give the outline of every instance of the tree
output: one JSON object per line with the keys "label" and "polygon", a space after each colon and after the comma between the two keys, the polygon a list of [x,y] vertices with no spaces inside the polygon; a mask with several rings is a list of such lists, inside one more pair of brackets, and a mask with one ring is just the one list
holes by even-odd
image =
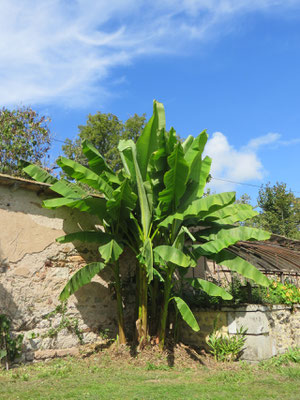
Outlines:
{"label": "tree", "polygon": [[93,145],[105,158],[112,169],[115,170],[119,169],[121,165],[120,155],[117,149],[118,144],[121,139],[136,141],[143,129],[146,117],[144,113],[141,117],[135,114],[124,123],[118,119],[118,117],[112,114],[107,114],[98,112],[94,115],[89,114],[86,125],[79,125],[79,134],[74,143],[70,139],[66,139],[65,144],[62,148],[65,155],[69,158],[85,165],[87,165],[88,161],[82,151],[82,142],[86,140],[90,141]]}
{"label": "tree", "polygon": [[258,216],[255,219],[256,224],[264,229],[266,229],[275,234],[282,235],[291,238],[300,239],[300,199],[295,196],[290,190],[287,190],[287,185],[284,183],[277,183],[271,187],[270,183],[261,186],[258,197],[258,205],[262,210]]}
{"label": "tree", "polygon": [[[70,178],[88,186],[99,192],[100,196],[90,193],[75,183],[71,183],[63,179],[58,180],[34,165],[26,166],[25,171],[36,180],[51,183],[51,189],[63,197],[43,201],[44,206],[50,208],[66,206],[90,213],[98,217],[104,230],[85,231],[76,232],[57,239],[61,243],[77,240],[99,243],[99,251],[104,263],[92,263],[82,268],[72,277],[63,290],[60,298],[65,299],[93,278],[105,265],[113,268],[118,302],[118,318],[120,332],[124,331],[121,287],[118,265],[118,260],[125,246],[130,247],[136,255],[138,266],[136,275],[137,289],[137,336],[141,347],[148,342],[149,332],[148,294],[151,292],[152,309],[161,309],[158,337],[162,350],[165,343],[168,312],[171,304],[175,307],[178,313],[193,330],[199,330],[198,324],[192,312],[181,296],[181,290],[177,283],[179,279],[214,296],[220,296],[224,299],[231,299],[231,295],[222,288],[206,280],[184,278],[189,267],[195,267],[199,258],[205,256],[262,285],[269,286],[269,280],[248,262],[236,255],[229,247],[241,240],[266,240],[271,236],[265,231],[247,227],[234,225],[239,221],[245,221],[257,214],[249,204],[235,204],[235,192],[229,192],[203,196],[212,160],[207,156],[202,159],[202,154],[209,135],[204,131],[196,138],[190,136],[182,143],[178,138],[174,129],[166,132],[164,107],[161,103],[154,101],[153,114],[136,143],[132,140],[121,140],[118,146],[122,167],[118,170],[113,170],[95,147],[89,141],[83,141],[82,150],[88,161],[88,167],[62,157],[58,160],[58,164]],[[163,300],[162,308],[157,295],[160,289]],[[196,232],[191,233],[191,228],[197,228]]]}
{"label": "tree", "polygon": [[20,164],[20,160],[24,160],[29,162],[42,164],[50,147],[50,133],[48,125],[51,119],[42,116],[41,118],[37,112],[28,107],[23,109],[10,110],[3,108],[0,112],[0,172],[18,176],[24,175]]}

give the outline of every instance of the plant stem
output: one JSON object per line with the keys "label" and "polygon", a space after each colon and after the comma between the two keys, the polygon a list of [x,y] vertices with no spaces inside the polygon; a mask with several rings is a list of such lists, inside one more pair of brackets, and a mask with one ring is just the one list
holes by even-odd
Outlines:
{"label": "plant stem", "polygon": [[141,265],[141,271],[142,271],[141,275],[142,281],[140,282],[141,288],[141,324],[142,334],[144,338],[144,342],[148,341],[147,340],[148,332],[147,315],[148,289],[147,279],[146,270],[144,265]]}
{"label": "plant stem", "polygon": [[151,312],[151,334],[155,334],[157,331],[157,305],[158,307],[157,300],[158,290],[159,280],[155,278],[154,277],[152,289],[153,287],[152,293]]}
{"label": "plant stem", "polygon": [[115,278],[115,286],[117,301],[117,309],[118,321],[119,339],[119,343],[121,344],[125,344],[126,340],[124,328],[124,323],[123,308],[121,291],[120,274],[119,265],[119,261],[115,262],[113,270],[114,270]]}
{"label": "plant stem", "polygon": [[173,269],[172,267],[168,267],[168,271],[167,275],[165,279],[164,288],[164,298],[163,307],[162,311],[160,328],[159,341],[159,346],[162,351],[164,348],[166,332],[166,326],[168,311],[168,307],[172,285],[172,281]]}

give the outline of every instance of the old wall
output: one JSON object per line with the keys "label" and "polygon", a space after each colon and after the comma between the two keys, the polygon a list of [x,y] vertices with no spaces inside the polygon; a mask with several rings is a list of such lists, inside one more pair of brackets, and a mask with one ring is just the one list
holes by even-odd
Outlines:
{"label": "old wall", "polygon": [[241,358],[250,361],[257,361],[267,359],[273,356],[286,352],[289,347],[293,347],[300,346],[300,305],[293,308],[283,305],[264,306],[262,305],[247,305],[234,308],[223,308],[219,311],[205,310],[193,310],[201,330],[197,333],[193,331],[185,325],[181,332],[181,338],[184,343],[207,347],[206,341],[209,335],[214,330],[214,322],[217,321],[217,327],[221,333],[233,335],[242,327],[247,328],[246,343],[244,352]]}
{"label": "old wall", "polygon": [[[76,329],[58,328],[59,332],[55,336],[55,332],[62,322],[67,319],[66,325],[78,326],[79,330],[83,332],[83,342],[88,343],[97,340],[99,333],[109,330],[110,335],[116,335],[116,319],[114,294],[108,284],[110,274],[105,271],[69,299],[66,317],[59,313],[55,313],[49,318],[44,318],[59,305],[58,296],[71,275],[82,266],[87,263],[99,259],[97,249],[85,247],[76,247],[72,244],[57,244],[54,239],[64,234],[82,230],[91,229],[94,221],[88,215],[69,209],[48,210],[41,207],[42,200],[46,197],[31,190],[14,186],[8,187],[0,186],[0,313],[8,315],[13,322],[14,331],[25,335],[24,344],[26,359],[33,359],[35,351],[39,349],[37,355],[41,358],[41,352],[50,349],[60,349],[71,348],[78,345],[79,341]],[[132,259],[125,263],[130,266]]]}

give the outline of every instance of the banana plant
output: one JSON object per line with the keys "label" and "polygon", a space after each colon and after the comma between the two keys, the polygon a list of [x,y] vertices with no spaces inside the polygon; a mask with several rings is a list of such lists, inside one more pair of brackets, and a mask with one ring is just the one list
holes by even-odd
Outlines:
{"label": "banana plant", "polygon": [[[89,168],[64,158],[58,159],[58,164],[72,181],[58,180],[35,166],[29,165],[24,170],[34,179],[50,183],[52,190],[61,196],[57,198],[44,201],[44,206],[50,208],[66,206],[90,213],[99,219],[105,231],[78,232],[57,239],[61,242],[79,240],[98,243],[100,254],[105,263],[92,263],[84,267],[73,276],[61,293],[61,298],[64,299],[88,282],[108,264],[114,271],[118,310],[119,330],[124,332],[121,287],[118,260],[125,246],[129,246],[136,254],[138,265],[136,277],[138,310],[137,323],[138,339],[141,344],[147,343],[148,337],[148,294],[151,288],[154,311],[158,284],[163,287],[163,296],[158,334],[160,347],[164,347],[169,306],[171,302],[187,324],[196,331],[200,328],[190,309],[179,294],[174,294],[174,283],[179,275],[184,279],[186,268],[195,267],[200,256],[204,256],[217,262],[261,285],[268,286],[269,280],[248,262],[236,255],[230,246],[241,240],[267,240],[271,235],[264,231],[237,225],[239,221],[244,221],[256,215],[252,207],[244,204],[235,204],[235,192],[204,196],[205,187],[208,179],[212,160],[208,156],[202,157],[208,136],[205,130],[196,137],[189,136],[182,144],[173,128],[167,131],[164,108],[161,103],[154,101],[153,114],[135,145],[134,141],[120,141],[118,148],[123,166],[120,171],[112,171],[104,159],[90,143],[83,142],[83,151],[89,161]],[[194,279],[185,281],[195,287],[200,288],[210,295],[229,299],[230,295],[223,289],[206,280]]]}
{"label": "banana plant", "polygon": [[[53,209],[64,206],[78,209],[83,212],[89,213],[96,217],[95,223],[101,224],[104,230],[80,231],[65,235],[56,239],[59,243],[64,243],[78,241],[97,244],[100,255],[104,262],[93,262],[84,266],[73,275],[60,294],[60,300],[65,300],[83,286],[91,281],[93,277],[107,267],[112,269],[114,277],[114,284],[117,300],[117,308],[119,335],[119,343],[126,343],[123,310],[119,264],[119,258],[123,251],[125,246],[129,246],[136,252],[135,248],[131,243],[132,239],[126,230],[128,220],[130,224],[130,214],[136,207],[137,196],[132,190],[130,180],[120,173],[113,172],[92,144],[86,141],[83,145],[83,151],[88,159],[89,169],[71,160],[61,157],[56,161],[71,181],[63,179],[58,180],[37,166],[29,165],[24,168],[25,172],[37,181],[51,183],[50,189],[61,196],[56,198],[45,200],[42,206]],[[135,234],[133,225],[130,232]]]}
{"label": "banana plant", "polygon": [[[182,145],[173,128],[166,132],[164,110],[162,104],[154,101],[154,113],[148,130],[144,131],[136,146],[132,142],[120,143],[120,149],[123,154],[124,165],[127,173],[137,182],[140,214],[136,216],[143,228],[141,235],[141,257],[147,253],[146,270],[149,284],[154,278],[163,281],[163,305],[160,320],[159,340],[161,348],[164,348],[169,303],[173,302],[182,317],[194,331],[200,330],[197,322],[188,306],[180,296],[172,296],[172,289],[176,275],[186,268],[195,267],[200,256],[204,256],[226,266],[261,285],[268,286],[270,281],[251,264],[236,255],[230,250],[230,246],[241,240],[265,240],[270,237],[270,233],[260,230],[237,226],[237,222],[252,218],[256,213],[251,206],[235,204],[235,192],[230,192],[203,197],[205,186],[208,179],[212,160],[208,157],[201,158],[208,138],[206,131],[201,132],[196,138],[189,136]],[[199,279],[188,281],[193,287],[200,287],[210,295],[219,296],[227,300],[231,298],[229,293],[210,282]],[[191,228],[198,228],[194,236],[190,232]],[[154,254],[151,258],[151,248]],[[191,244],[187,245],[187,238]]]}

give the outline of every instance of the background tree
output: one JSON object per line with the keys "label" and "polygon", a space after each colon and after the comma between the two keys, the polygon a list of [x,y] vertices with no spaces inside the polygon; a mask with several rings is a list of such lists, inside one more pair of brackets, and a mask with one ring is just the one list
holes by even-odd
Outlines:
{"label": "background tree", "polygon": [[32,163],[40,164],[45,164],[45,159],[51,144],[49,126],[50,119],[43,116],[41,118],[37,112],[28,107],[14,110],[9,110],[5,108],[0,110],[0,173],[11,174],[11,175],[20,176],[24,175],[19,162],[22,159]]}
{"label": "background tree", "polygon": [[117,148],[120,139],[126,140],[130,139],[136,142],[144,127],[146,118],[144,113],[142,116],[135,114],[124,123],[116,116],[110,113],[108,114],[98,112],[94,115],[89,114],[86,125],[79,125],[79,135],[73,143],[70,139],[66,139],[65,144],[62,148],[67,157],[84,165],[88,165],[88,161],[82,151],[82,142],[85,140],[89,140],[98,151],[103,155],[110,166],[114,170],[118,170],[121,166],[120,154]]}
{"label": "background tree", "polygon": [[[275,234],[281,235],[289,238],[300,239],[300,198],[297,198],[291,191],[286,189],[286,183],[277,183],[271,187],[270,183],[262,185],[259,191],[256,208],[261,208],[259,214],[243,223],[244,226],[248,226],[265,229]],[[241,204],[251,204],[251,199],[248,194],[244,194],[235,202]]]}
{"label": "background tree", "polygon": [[300,199],[295,197],[295,195],[289,190],[287,190],[286,183],[277,183],[271,187],[270,183],[262,186],[259,191],[258,200],[257,198],[258,204],[262,211],[256,218],[257,225],[272,232],[272,233],[296,239],[300,239]]}

